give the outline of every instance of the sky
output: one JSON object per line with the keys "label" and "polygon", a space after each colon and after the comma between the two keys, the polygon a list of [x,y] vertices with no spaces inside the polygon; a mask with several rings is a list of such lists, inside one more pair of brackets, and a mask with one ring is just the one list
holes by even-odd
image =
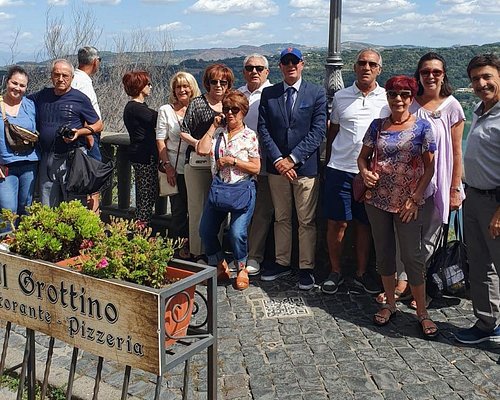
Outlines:
{"label": "sky", "polygon": [[[47,26],[58,27],[63,39],[69,41],[79,34],[75,27],[75,16],[86,15],[93,24],[90,29],[94,34],[91,44],[102,50],[132,49],[132,43],[140,38],[152,48],[160,49],[161,38],[168,38],[169,48],[177,50],[193,48],[234,47],[247,44],[256,45],[291,42],[311,46],[327,47],[330,0],[80,0],[0,0],[0,63],[4,64],[10,61],[44,59],[44,38]],[[344,0],[342,4],[342,24],[341,41],[357,41],[380,45],[418,45],[432,47],[445,47],[460,44],[482,44],[500,41],[500,0]],[[76,25],[84,26],[81,19]]]}

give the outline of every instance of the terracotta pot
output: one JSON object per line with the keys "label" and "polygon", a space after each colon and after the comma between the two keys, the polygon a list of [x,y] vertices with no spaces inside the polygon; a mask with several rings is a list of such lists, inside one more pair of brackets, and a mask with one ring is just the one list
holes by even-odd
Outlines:
{"label": "terracotta pot", "polygon": [[[182,292],[176,294],[168,299],[167,302],[165,316],[165,327],[166,333],[172,337],[166,337],[165,346],[169,346],[177,341],[176,337],[181,337],[186,335],[188,327],[190,323],[194,302],[195,285],[186,289]],[[167,269],[167,278],[170,280],[178,280],[186,278],[194,274],[194,272],[170,266]]]}

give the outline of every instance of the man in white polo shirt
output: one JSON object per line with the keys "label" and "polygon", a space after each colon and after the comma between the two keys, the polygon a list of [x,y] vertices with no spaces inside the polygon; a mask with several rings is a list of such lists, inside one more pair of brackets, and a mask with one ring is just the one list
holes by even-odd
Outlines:
{"label": "man in white polo shirt", "polygon": [[357,160],[362,144],[362,140],[369,125],[373,119],[389,115],[385,89],[381,88],[376,81],[382,70],[382,57],[375,49],[364,49],[358,53],[354,68],[356,79],[352,86],[336,92],[333,101],[326,147],[326,159],[328,163],[325,169],[325,180],[323,202],[323,213],[327,220],[327,239],[329,255],[332,270],[328,278],[322,285],[322,292],[329,294],[335,294],[343,280],[340,263],[345,232],[350,221],[355,219],[356,235],[357,271],[353,282],[356,287],[373,294],[381,292],[378,283],[366,272],[371,244],[371,235],[369,223],[363,204],[355,201],[352,195],[352,180],[358,171]]}
{"label": "man in white polo shirt", "polygon": [[[267,238],[269,230],[273,221],[274,210],[271,197],[265,163],[266,157],[262,152],[261,146],[261,170],[259,173],[255,209],[249,229],[248,245],[249,254],[247,262],[247,270],[250,275],[257,275],[260,271],[260,265],[264,259]],[[257,132],[257,128],[260,100],[263,89],[271,85],[268,79],[269,71],[269,64],[267,58],[259,54],[251,54],[244,59],[243,68],[243,75],[247,84],[237,89],[241,92],[249,99],[249,109],[244,121],[249,128]]]}

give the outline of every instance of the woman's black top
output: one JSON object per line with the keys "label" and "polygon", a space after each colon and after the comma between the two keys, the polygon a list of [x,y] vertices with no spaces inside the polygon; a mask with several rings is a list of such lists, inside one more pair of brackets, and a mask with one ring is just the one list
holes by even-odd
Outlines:
{"label": "woman's black top", "polygon": [[155,131],[157,120],[158,112],[148,107],[146,103],[142,103],[132,100],[127,103],[124,110],[123,117],[124,123],[129,134],[130,139],[129,152],[129,158],[131,162],[143,164],[148,164],[153,160],[158,160],[158,154],[156,144],[156,135]]}
{"label": "woman's black top", "polygon": [[[203,137],[210,127],[213,122],[215,117],[218,113],[210,107],[210,106],[204,94],[200,96],[196,97],[190,102],[185,114],[181,128],[181,131],[189,133],[192,137],[199,140]],[[189,163],[189,154],[195,149],[191,146],[188,146],[186,153],[186,163]]]}

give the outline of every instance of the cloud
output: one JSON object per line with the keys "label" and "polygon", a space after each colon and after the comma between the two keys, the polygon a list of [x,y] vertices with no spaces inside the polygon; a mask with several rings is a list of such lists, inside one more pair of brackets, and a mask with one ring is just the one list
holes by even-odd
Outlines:
{"label": "cloud", "polygon": [[343,12],[350,14],[373,16],[374,15],[381,15],[390,13],[393,14],[399,14],[399,13],[412,10],[416,8],[416,4],[405,0],[391,0],[377,1],[352,0],[344,2]]}
{"label": "cloud", "polygon": [[172,3],[180,1],[181,0],[141,0],[142,3],[151,4],[165,4]]}
{"label": "cloud", "polygon": [[24,1],[20,1],[4,0],[0,0],[0,7],[17,6],[23,5],[25,4]]}
{"label": "cloud", "polygon": [[69,2],[69,0],[48,0],[48,5],[57,6],[64,6],[68,4]]}
{"label": "cloud", "polygon": [[0,21],[3,21],[8,20],[13,18],[13,15],[2,12],[0,12]]}
{"label": "cloud", "polygon": [[171,31],[169,32],[175,31],[179,31],[190,30],[191,26],[185,24],[179,21],[175,21],[175,22],[159,25],[156,29],[156,30],[163,31]]}
{"label": "cloud", "polygon": [[121,0],[84,0],[85,3],[93,4],[112,5],[117,5],[121,3]]}
{"label": "cloud", "polygon": [[242,25],[242,29],[249,30],[257,30],[262,29],[265,25],[264,23],[260,22],[252,22]]}
{"label": "cloud", "polygon": [[500,14],[500,2],[497,0],[440,0],[437,4],[447,7],[443,12],[449,15],[458,14],[468,15],[473,14]]}
{"label": "cloud", "polygon": [[225,14],[240,14],[248,16],[249,15],[258,15],[269,16],[278,14],[280,7],[271,0],[262,0],[258,1],[252,0],[199,0],[187,9],[187,12],[195,12],[220,15]]}

